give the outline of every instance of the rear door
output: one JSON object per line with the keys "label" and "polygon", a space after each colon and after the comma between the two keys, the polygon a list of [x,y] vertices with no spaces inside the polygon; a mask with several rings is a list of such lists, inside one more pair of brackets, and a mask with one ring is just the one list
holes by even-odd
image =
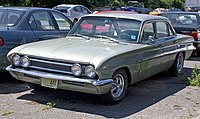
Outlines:
{"label": "rear door", "polygon": [[37,39],[37,41],[50,39],[54,38],[61,37],[60,33],[58,29],[53,21],[53,20],[48,11],[34,11],[36,12],[32,12],[29,19],[29,23],[31,27],[31,28],[35,35]]}
{"label": "rear door", "polygon": [[170,67],[172,64],[176,56],[176,54],[178,46],[181,46],[176,41],[176,37],[177,37],[173,30],[171,26],[168,22],[164,21],[159,21],[161,22],[156,22],[157,36],[158,40],[163,43],[162,44],[161,50],[162,49],[164,53],[164,54],[162,62],[162,68],[166,69]]}

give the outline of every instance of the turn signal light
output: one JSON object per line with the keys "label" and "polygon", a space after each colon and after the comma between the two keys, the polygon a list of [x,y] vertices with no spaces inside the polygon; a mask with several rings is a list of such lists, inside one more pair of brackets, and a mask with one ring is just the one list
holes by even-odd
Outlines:
{"label": "turn signal light", "polygon": [[0,38],[0,46],[3,46],[4,44],[4,40]]}
{"label": "turn signal light", "polygon": [[192,31],[191,36],[194,36],[192,37],[196,40],[198,40],[198,32],[196,31]]}

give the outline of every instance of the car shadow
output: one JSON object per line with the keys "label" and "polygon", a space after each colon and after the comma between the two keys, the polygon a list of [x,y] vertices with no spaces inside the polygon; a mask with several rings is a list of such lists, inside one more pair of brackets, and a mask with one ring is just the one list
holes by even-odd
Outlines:
{"label": "car shadow", "polygon": [[192,69],[188,68],[184,68],[184,74],[178,77],[172,77],[168,76],[168,73],[161,73],[136,84],[133,85],[128,88],[128,91],[123,101],[116,105],[106,105],[101,99],[103,98],[100,96],[94,95],[74,92],[61,90],[56,90],[50,89],[43,91],[35,91],[33,90],[28,94],[23,95],[17,98],[18,99],[27,100],[36,102],[40,104],[46,104],[49,102],[54,103],[56,104],[55,108],[56,108],[73,111],[86,113],[98,115],[103,116],[107,118],[121,118],[129,116],[155,104],[163,99],[164,99],[169,96],[175,96],[175,93],[185,88],[186,87],[185,80],[187,78],[188,74]]}
{"label": "car shadow", "polygon": [[25,91],[30,90],[26,85],[24,85],[25,83],[21,81],[17,80],[13,77],[11,76],[9,72],[0,72],[0,94],[4,94],[17,93]]}

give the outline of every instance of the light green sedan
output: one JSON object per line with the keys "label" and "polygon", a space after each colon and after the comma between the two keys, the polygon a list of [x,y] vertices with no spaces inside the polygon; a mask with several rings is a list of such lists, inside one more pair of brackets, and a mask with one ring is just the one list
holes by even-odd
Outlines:
{"label": "light green sedan", "polygon": [[193,45],[193,37],[176,34],[168,19],[163,17],[138,14],[114,13],[112,14],[93,14],[82,17],[76,24],[66,38],[62,38],[37,42],[19,46],[13,49],[8,53],[7,57],[11,64],[7,69],[14,77],[27,83],[33,89],[38,90],[42,87],[47,87],[57,89],[63,89],[81,92],[104,95],[105,102],[112,104],[120,103],[126,92],[127,86],[133,84],[149,77],[163,71],[168,70],[170,75],[176,76],[182,73],[184,60],[190,57],[191,53],[195,49]]}

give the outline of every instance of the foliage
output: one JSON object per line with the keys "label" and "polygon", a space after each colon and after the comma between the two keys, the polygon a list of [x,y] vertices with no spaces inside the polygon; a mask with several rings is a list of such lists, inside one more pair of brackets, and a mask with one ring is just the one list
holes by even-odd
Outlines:
{"label": "foliage", "polygon": [[153,9],[158,8],[168,8],[166,9],[175,8],[179,8],[183,10],[184,8],[184,4],[185,0],[139,0],[145,3],[146,7]]}
{"label": "foliage", "polygon": [[43,106],[42,110],[45,110],[50,109],[56,106],[56,104],[54,103],[49,102],[44,106]]}
{"label": "foliage", "polygon": [[5,109],[1,115],[4,116],[6,116],[15,112],[9,109],[6,110]]}
{"label": "foliage", "polygon": [[195,67],[194,69],[193,69],[190,77],[188,77],[188,83],[193,86],[199,86],[200,88],[200,67],[196,66]]}

